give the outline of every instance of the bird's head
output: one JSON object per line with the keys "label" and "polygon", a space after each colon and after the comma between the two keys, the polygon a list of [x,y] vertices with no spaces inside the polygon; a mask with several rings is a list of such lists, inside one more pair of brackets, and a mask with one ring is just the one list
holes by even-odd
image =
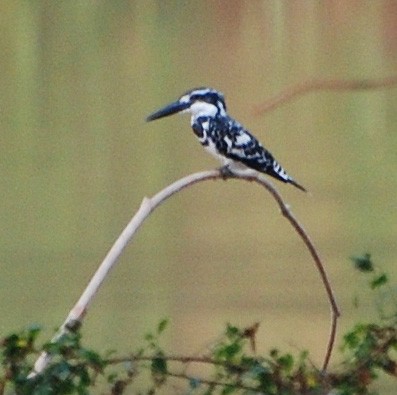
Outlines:
{"label": "bird's head", "polygon": [[197,88],[189,91],[184,94],[176,101],[149,115],[146,120],[151,121],[177,113],[190,113],[195,118],[202,116],[214,117],[218,115],[226,115],[226,107],[223,94],[211,88],[204,88]]}

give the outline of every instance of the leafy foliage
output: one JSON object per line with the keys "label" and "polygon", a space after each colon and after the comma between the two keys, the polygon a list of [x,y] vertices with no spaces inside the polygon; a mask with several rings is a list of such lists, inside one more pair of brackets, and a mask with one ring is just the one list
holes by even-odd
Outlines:
{"label": "leafy foliage", "polygon": [[[166,353],[160,345],[162,336],[168,325],[168,320],[161,320],[154,332],[145,334],[143,347],[133,354],[126,357],[114,357],[114,352],[102,354],[83,346],[81,335],[77,327],[56,342],[38,345],[39,327],[33,326],[3,338],[0,344],[0,395],[12,393],[19,395],[85,394],[98,393],[98,378],[104,379],[107,385],[106,394],[117,395],[136,390],[136,378],[145,373],[148,377],[146,388],[133,393],[154,394],[164,389],[175,388],[169,380],[184,380],[190,394],[242,394],[293,395],[334,393],[340,395],[374,395],[371,385],[382,371],[397,380],[397,312],[396,291],[390,286],[388,276],[375,266],[369,254],[352,258],[355,266],[360,272],[370,276],[368,284],[378,302],[379,322],[357,323],[343,338],[342,350],[344,359],[340,366],[332,372],[322,372],[311,363],[307,352],[301,352],[297,357],[274,348],[265,356],[256,355],[255,337],[260,324],[241,329],[228,323],[224,333],[213,347],[203,356],[175,356]],[[48,351],[52,356],[51,362],[43,373],[33,378],[27,377],[40,351]],[[187,374],[188,368],[194,364],[205,364],[211,368],[206,377]],[[388,304],[389,314],[385,314],[384,304]]]}

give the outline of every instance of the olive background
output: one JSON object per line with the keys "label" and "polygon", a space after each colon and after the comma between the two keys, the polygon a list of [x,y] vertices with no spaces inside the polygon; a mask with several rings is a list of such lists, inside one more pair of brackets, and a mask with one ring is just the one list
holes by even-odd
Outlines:
{"label": "olive background", "polygon": [[[348,257],[368,252],[396,284],[397,186],[397,87],[362,91],[316,91],[298,97],[265,114],[257,114],[257,106],[289,87],[314,79],[373,79],[397,74],[397,3],[393,1],[207,1],[80,1],[67,2],[39,1],[3,1],[0,5],[0,142],[1,199],[0,204],[0,330],[3,335],[36,322],[45,327],[41,341],[49,339],[68,313],[115,239],[140,205],[141,200],[187,174],[220,166],[196,141],[187,116],[175,116],[147,124],[144,117],[194,87],[209,86],[224,92],[229,113],[255,134],[296,180],[310,191],[307,195],[289,185],[273,182],[313,240],[324,262],[342,312],[337,340],[356,321],[366,322],[377,317],[365,279],[355,272]],[[287,351],[309,350],[315,363],[320,365],[325,351],[330,322],[327,298],[310,255],[269,194],[257,186],[234,180],[200,183],[175,196],[150,216],[105,282],[89,310],[83,328],[85,344],[101,349],[136,350],[142,343],[143,336],[167,316],[171,323],[164,337],[164,347],[179,355],[201,352],[220,336],[226,322],[244,327],[260,321],[257,344],[260,354],[276,346]],[[338,365],[337,351],[330,366]]]}

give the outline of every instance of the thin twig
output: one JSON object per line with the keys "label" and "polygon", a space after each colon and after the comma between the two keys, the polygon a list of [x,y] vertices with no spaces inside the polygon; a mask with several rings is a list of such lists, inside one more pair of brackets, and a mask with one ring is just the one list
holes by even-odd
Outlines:
{"label": "thin twig", "polygon": [[[204,356],[199,357],[193,356],[164,355],[160,358],[170,363],[174,362],[186,365],[191,363],[196,364],[206,364],[214,366],[220,366],[235,374],[236,381],[232,383],[228,381],[213,380],[201,377],[189,375],[185,370],[177,372],[167,366],[166,374],[167,376],[185,379],[191,382],[193,381],[202,384],[210,386],[221,386],[225,387],[232,386],[235,388],[242,389],[257,393],[259,387],[247,385],[237,378],[252,369],[252,367],[243,367],[242,364],[234,364],[227,361],[222,361]],[[125,357],[120,357],[107,359],[104,363],[113,365],[118,364],[123,364],[129,362],[145,361],[152,362],[155,356],[135,355]],[[328,376],[324,375],[319,376],[319,380],[326,380]],[[274,364],[274,370],[278,369],[277,364]],[[317,370],[316,373],[320,373]]]}
{"label": "thin twig", "polygon": [[[81,324],[84,318],[86,312],[98,290],[112,268],[116,265],[121,254],[145,220],[151,213],[155,209],[176,193],[189,186],[206,180],[225,179],[225,176],[218,170],[212,170],[192,174],[173,183],[155,195],[151,198],[144,198],[139,209],[125,228],[108,253],[94,275],[81,296],[56,334],[51,341],[55,342],[60,338],[70,331],[75,331]],[[336,328],[336,322],[339,312],[331,287],[322,263],[311,240],[305,231],[292,214],[284,202],[281,196],[267,179],[262,174],[254,172],[248,175],[244,174],[237,174],[231,177],[249,181],[254,181],[265,187],[277,201],[282,213],[290,222],[301,237],[308,248],[315,262],[328,296],[332,312],[332,320],[330,336],[328,343],[327,350],[323,366],[323,371],[327,368],[334,344]],[[48,352],[43,352],[36,361],[33,371],[28,375],[31,379],[43,371],[51,360],[51,356]]]}
{"label": "thin twig", "polygon": [[[168,362],[178,362],[182,364],[187,364],[191,363],[198,364],[208,364],[213,365],[222,366],[231,370],[239,371],[243,368],[238,364],[233,364],[229,362],[225,361],[218,360],[205,356],[187,356],[169,355],[165,355],[160,357]],[[132,355],[124,357],[118,357],[106,359],[104,362],[107,364],[119,364],[127,362],[146,361],[152,362],[155,357],[151,356],[143,355]]]}
{"label": "thin twig", "polygon": [[[217,366],[221,366],[237,373],[244,373],[245,370],[238,364],[233,364],[226,361],[221,361],[206,357],[195,357],[177,356],[170,355],[160,357],[168,362],[178,362],[184,364],[192,363],[203,364],[207,364]],[[167,369],[166,374],[171,377],[181,378],[190,381],[195,381],[202,384],[213,386],[227,386],[231,383],[201,378],[191,376],[184,372],[173,372]],[[139,361],[147,361],[152,362],[154,358],[153,356],[132,356],[127,357],[111,358],[105,361],[108,364],[116,364]],[[232,385],[236,388],[252,391],[256,391],[258,388],[245,385],[241,383],[235,383]]]}
{"label": "thin twig", "polygon": [[309,251],[319,272],[323,284],[327,294],[331,309],[331,320],[330,333],[323,364],[321,369],[325,372],[328,366],[334,345],[335,341],[337,325],[337,320],[340,315],[340,312],[323,264],[315,247],[307,233],[294,216],[291,211],[285,203],[279,193],[262,174],[254,174],[251,179],[248,177],[244,177],[244,179],[257,182],[267,189],[277,202],[283,215],[291,224],[302,239]]}
{"label": "thin twig", "polygon": [[289,87],[267,100],[256,106],[254,112],[257,115],[261,115],[277,108],[281,105],[291,101],[298,96],[302,96],[315,91],[344,91],[367,90],[375,89],[392,88],[397,85],[397,75],[378,79],[337,80],[339,79],[317,79],[305,81]]}
{"label": "thin twig", "polygon": [[[167,375],[171,377],[178,378],[186,380],[190,382],[196,382],[203,385],[213,386],[217,386],[227,387],[231,385],[231,383],[214,380],[212,380],[201,378],[198,379],[195,377],[190,376],[184,373],[168,372],[167,371]],[[240,389],[252,392],[257,390],[257,388],[242,384],[242,383],[237,382],[232,384],[233,388]]]}

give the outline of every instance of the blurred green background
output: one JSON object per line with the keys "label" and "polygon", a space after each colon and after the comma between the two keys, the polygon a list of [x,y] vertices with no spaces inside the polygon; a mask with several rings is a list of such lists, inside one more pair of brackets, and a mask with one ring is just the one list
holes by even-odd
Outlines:
{"label": "blurred green background", "polygon": [[[146,115],[196,86],[211,86],[225,93],[229,111],[265,144],[293,177],[310,190],[310,195],[276,181],[278,188],[313,239],[324,261],[341,308],[340,335],[356,321],[373,319],[373,308],[364,294],[365,281],[353,271],[347,257],[369,251],[396,282],[397,214],[397,89],[342,93],[320,92],[305,95],[263,116],[254,115],[255,106],[291,85],[313,78],[381,78],[397,73],[397,3],[393,1],[209,1],[34,1],[1,1],[0,69],[1,113],[0,173],[2,178],[0,212],[0,332],[4,334],[36,321],[43,324],[49,339],[55,327],[60,325],[118,234],[138,208],[144,195],[150,196],[177,179],[192,172],[219,166],[200,146],[191,131],[187,117],[173,117],[146,125]],[[131,351],[140,346],[143,335],[166,316],[173,322],[167,334],[167,347],[177,354],[201,352],[220,334],[226,322],[244,326],[259,320],[258,352],[277,346],[285,350],[308,349],[316,363],[321,364],[329,330],[329,310],[325,293],[308,252],[268,194],[255,185],[234,181],[199,184],[168,201],[147,221],[101,289],[90,310],[84,326],[85,340],[91,346]],[[362,296],[358,309],[353,307],[353,297]]]}

